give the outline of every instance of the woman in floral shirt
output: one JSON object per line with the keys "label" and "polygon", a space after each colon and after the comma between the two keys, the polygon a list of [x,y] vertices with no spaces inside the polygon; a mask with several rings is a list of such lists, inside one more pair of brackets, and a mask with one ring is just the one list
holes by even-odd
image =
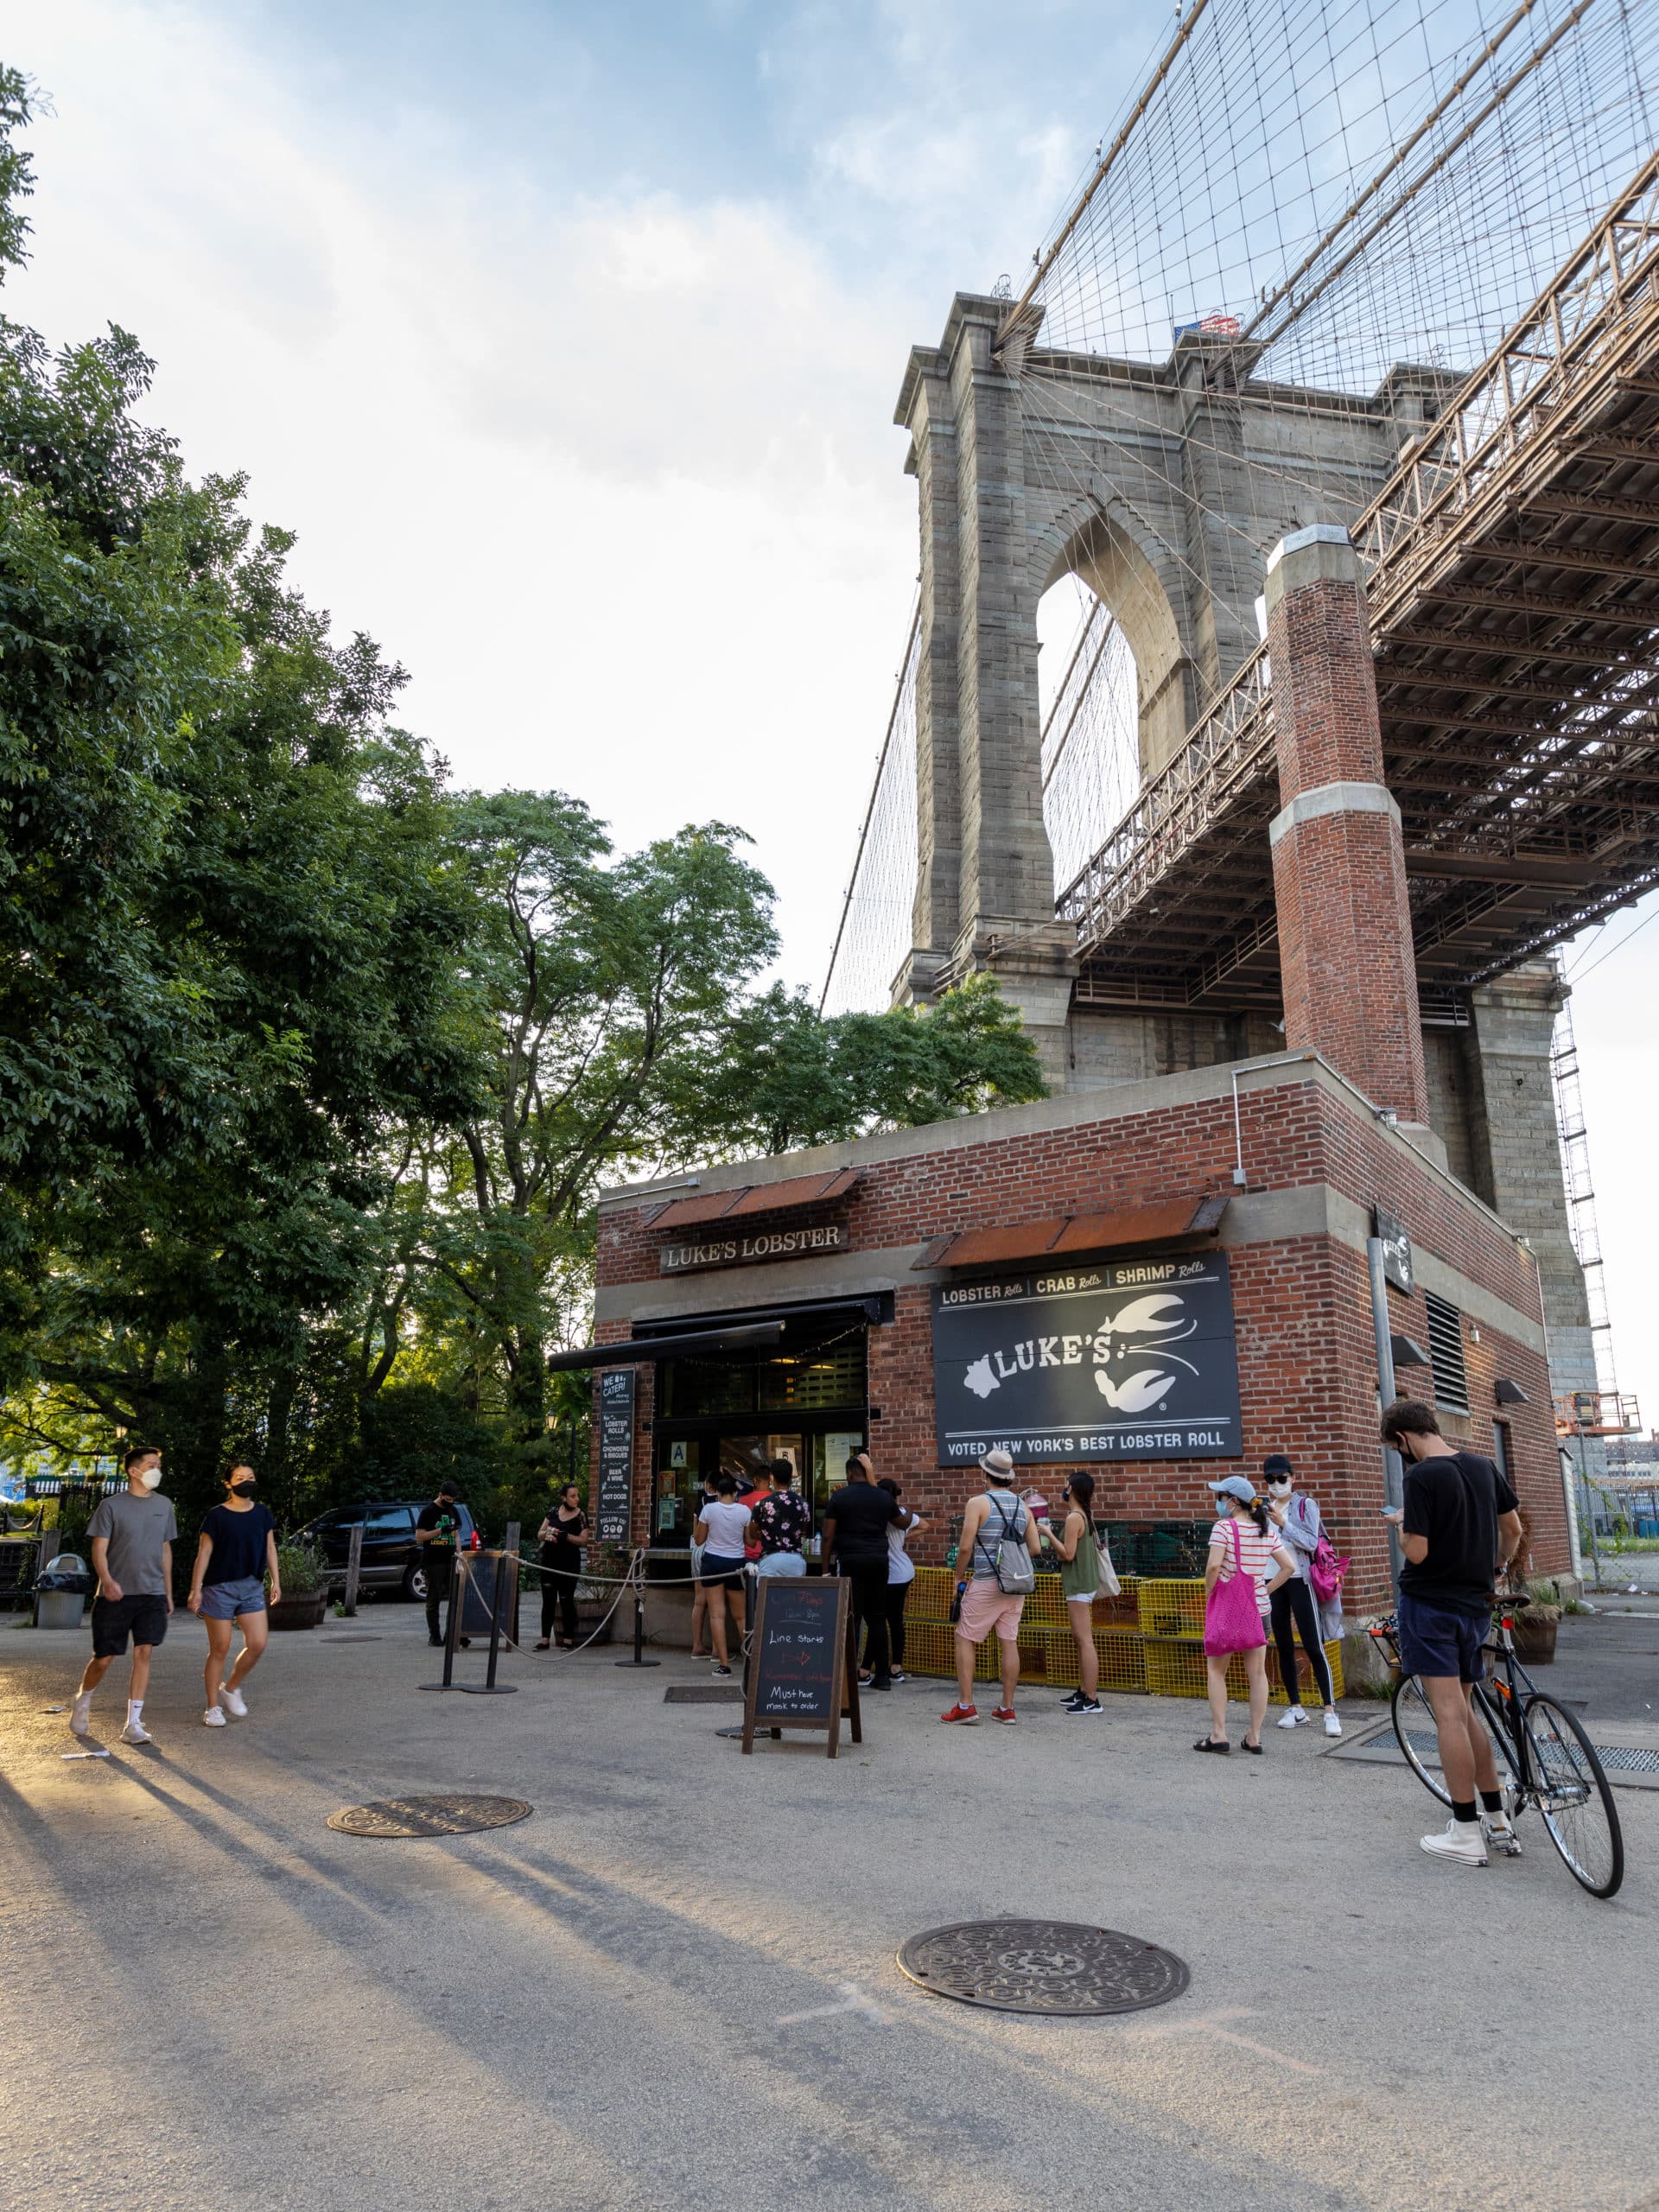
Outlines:
{"label": "woman in floral shirt", "polygon": [[787,1458],[780,1458],[772,1462],[772,1491],[754,1507],[751,1524],[760,1542],[761,1554],[756,1570],[759,1576],[797,1578],[805,1574],[805,1561],[802,1548],[810,1527],[810,1510],[793,1488],[795,1468]]}

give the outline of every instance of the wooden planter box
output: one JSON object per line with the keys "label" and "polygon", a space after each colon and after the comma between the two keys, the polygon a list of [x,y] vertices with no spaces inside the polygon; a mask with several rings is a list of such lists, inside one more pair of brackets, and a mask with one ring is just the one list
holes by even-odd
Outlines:
{"label": "wooden planter box", "polygon": [[279,1603],[269,1608],[269,1625],[271,1630],[314,1629],[320,1624],[329,1602],[327,1589],[324,1587],[313,1592],[284,1597]]}
{"label": "wooden planter box", "polygon": [[1527,1665],[1546,1665],[1554,1662],[1559,1624],[1557,1620],[1535,1620],[1524,1614],[1516,1618],[1513,1636],[1516,1656]]}

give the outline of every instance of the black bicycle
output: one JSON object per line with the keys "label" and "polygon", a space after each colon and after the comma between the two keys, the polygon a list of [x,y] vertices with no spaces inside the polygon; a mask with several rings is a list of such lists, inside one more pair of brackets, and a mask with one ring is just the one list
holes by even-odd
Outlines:
{"label": "black bicycle", "polygon": [[[1482,1648],[1489,1666],[1484,1678],[1474,1686],[1473,1700],[1491,1736],[1511,1824],[1528,1806],[1536,1808],[1554,1847],[1574,1878],[1593,1897],[1611,1898],[1620,1887],[1625,1866],[1622,1832],[1611,1791],[1595,1750],[1578,1719],[1548,1693],[1539,1692],[1514,1653],[1513,1612],[1531,1601],[1518,1595],[1497,1599],[1492,1636]],[[1408,1764],[1430,1794],[1449,1808],[1452,1800],[1438,1767],[1428,1763],[1437,1756],[1438,1732],[1432,1708],[1416,1676],[1400,1675],[1392,1697],[1393,1731]],[[1392,1616],[1374,1624],[1370,1631],[1396,1670],[1399,1662],[1396,1623]]]}

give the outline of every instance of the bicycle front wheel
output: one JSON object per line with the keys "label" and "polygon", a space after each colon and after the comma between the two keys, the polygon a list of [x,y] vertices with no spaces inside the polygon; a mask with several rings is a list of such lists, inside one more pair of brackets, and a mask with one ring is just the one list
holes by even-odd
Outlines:
{"label": "bicycle front wheel", "polygon": [[1577,1719],[1546,1693],[1535,1693],[1528,1700],[1523,1717],[1535,1769],[1533,1779],[1540,1812],[1554,1847],[1573,1875],[1589,1893],[1603,1899],[1615,1895],[1622,1882],[1624,1864],[1622,1832],[1611,1791],[1594,1749]]}

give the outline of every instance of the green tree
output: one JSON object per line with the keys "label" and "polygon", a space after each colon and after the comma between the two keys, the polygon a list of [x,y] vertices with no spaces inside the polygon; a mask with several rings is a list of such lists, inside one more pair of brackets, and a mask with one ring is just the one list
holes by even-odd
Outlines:
{"label": "green tree", "polygon": [[546,1355],[575,1303],[585,1306],[594,1191],[606,1176],[681,1148],[704,1124],[703,1101],[746,987],[775,949],[769,886],[740,855],[741,833],[718,823],[691,829],[613,862],[607,836],[583,804],[560,793],[476,793],[454,804],[452,829],[479,899],[470,971],[492,1017],[495,1046],[486,1110],[467,1118],[436,1173],[425,1174],[429,1230],[420,1264],[433,1271],[501,1359],[511,1430],[526,1446],[543,1435],[549,1410]]}
{"label": "green tree", "polygon": [[[31,1427],[104,1421],[144,1432],[168,1448],[189,1491],[206,1491],[221,1451],[269,1434],[289,1376],[306,1364],[309,1320],[340,1310],[377,1257],[385,1131],[397,1122],[455,1122],[476,1107],[484,1043],[477,998],[457,971],[474,896],[446,834],[438,775],[421,748],[387,719],[402,677],[361,635],[341,645],[283,576],[289,536],[250,529],[236,479],[188,484],[170,442],[135,419],[151,365],[124,333],[52,357],[35,333],[0,322],[0,1379],[22,1389]],[[9,133],[27,114],[19,79],[0,79],[0,121]]]}

